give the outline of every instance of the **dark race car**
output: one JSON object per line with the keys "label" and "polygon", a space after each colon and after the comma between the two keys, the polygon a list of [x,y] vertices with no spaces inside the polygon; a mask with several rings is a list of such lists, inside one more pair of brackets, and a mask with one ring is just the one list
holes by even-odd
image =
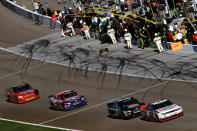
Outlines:
{"label": "dark race car", "polygon": [[66,110],[71,110],[79,107],[87,105],[87,100],[85,96],[81,94],[76,93],[74,90],[67,90],[63,91],[54,95],[49,96],[49,101],[50,107],[53,109],[64,110],[68,111]]}
{"label": "dark race car", "polygon": [[128,98],[121,99],[116,101],[112,103],[109,103],[107,104],[108,108],[109,115],[113,118],[118,118],[127,119],[136,117],[141,115],[141,109],[145,104],[144,102],[140,102],[132,97],[128,97]]}
{"label": "dark race car", "polygon": [[25,83],[25,84],[20,85],[15,87],[11,87],[11,88],[6,90],[6,93],[8,101],[15,103],[19,103],[18,104],[27,102],[33,100],[40,98],[40,95],[38,90],[34,88],[33,88],[28,84]]}

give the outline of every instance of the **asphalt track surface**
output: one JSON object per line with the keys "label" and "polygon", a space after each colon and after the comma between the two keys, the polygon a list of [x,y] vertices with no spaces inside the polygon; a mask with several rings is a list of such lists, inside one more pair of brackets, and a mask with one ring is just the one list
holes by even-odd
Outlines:
{"label": "asphalt track surface", "polygon": [[[121,80],[118,84],[120,77],[117,75],[109,74],[105,74],[89,71],[87,77],[84,70],[78,70],[76,75],[76,69],[73,69],[53,64],[44,63],[39,61],[32,61],[29,66],[29,70],[23,72],[23,66],[26,60],[26,58],[2,51],[0,51],[0,81],[1,85],[0,92],[0,117],[9,119],[61,127],[68,128],[91,131],[106,131],[110,130],[119,131],[119,130],[126,131],[134,130],[138,131],[149,130],[162,131],[166,130],[173,131],[184,131],[188,130],[193,131],[197,130],[196,120],[197,116],[196,110],[197,106],[197,88],[196,83],[169,81],[162,81],[153,79],[137,78],[135,77],[121,76]],[[179,118],[162,123],[144,121],[139,118],[128,120],[113,119],[109,117],[106,106],[107,102],[123,96],[132,96],[147,103],[162,97],[167,98],[174,102],[179,104],[183,107],[185,115]],[[40,26],[34,25],[34,23],[20,16],[19,16],[0,5],[0,15],[3,20],[0,20],[1,26],[0,39],[5,41],[0,43],[1,47],[8,47],[46,34],[55,31],[50,29],[45,26]],[[88,105],[84,107],[71,111],[66,112],[53,110],[49,109],[48,100],[48,96],[67,88],[76,90],[88,97]],[[5,90],[10,87],[21,83],[23,82],[30,83],[32,86],[39,89],[41,95],[40,99],[28,103],[17,105],[6,101]],[[37,33],[32,33],[34,31]],[[117,89],[117,84],[119,85]]]}

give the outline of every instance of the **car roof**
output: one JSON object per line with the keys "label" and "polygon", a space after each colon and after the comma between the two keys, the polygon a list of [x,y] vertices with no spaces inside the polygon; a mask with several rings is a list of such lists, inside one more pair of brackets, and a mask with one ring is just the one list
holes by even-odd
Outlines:
{"label": "car roof", "polygon": [[57,96],[59,95],[68,93],[73,91],[75,90],[67,89],[69,90],[65,90],[60,92],[54,95],[58,95]]}
{"label": "car roof", "polygon": [[13,88],[17,88],[27,86],[31,87],[30,86],[30,85],[26,83],[23,83],[25,84],[21,84],[16,86],[10,87]]}
{"label": "car roof", "polygon": [[169,100],[165,99],[159,99],[161,100],[154,101],[150,103],[150,105],[154,105],[162,103]]}
{"label": "car roof", "polygon": [[116,101],[117,102],[119,102],[117,103],[130,100],[134,100],[134,98],[133,97],[125,97],[127,98],[123,98]]}

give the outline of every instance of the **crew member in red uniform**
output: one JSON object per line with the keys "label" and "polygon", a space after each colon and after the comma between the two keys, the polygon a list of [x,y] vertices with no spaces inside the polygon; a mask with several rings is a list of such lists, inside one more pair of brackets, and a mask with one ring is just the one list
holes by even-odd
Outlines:
{"label": "crew member in red uniform", "polygon": [[197,31],[195,31],[193,36],[193,40],[194,44],[197,44]]}

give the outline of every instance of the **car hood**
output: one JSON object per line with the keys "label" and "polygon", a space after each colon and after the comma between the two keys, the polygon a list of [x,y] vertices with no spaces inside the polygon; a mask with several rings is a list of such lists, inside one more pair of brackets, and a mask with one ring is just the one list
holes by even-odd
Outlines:
{"label": "car hood", "polygon": [[161,114],[175,110],[179,108],[180,108],[180,106],[176,104],[175,104],[165,107],[162,108],[160,109],[155,110],[160,114]]}
{"label": "car hood", "polygon": [[34,89],[30,89],[25,91],[17,93],[15,94],[18,96],[24,96],[34,94]]}

